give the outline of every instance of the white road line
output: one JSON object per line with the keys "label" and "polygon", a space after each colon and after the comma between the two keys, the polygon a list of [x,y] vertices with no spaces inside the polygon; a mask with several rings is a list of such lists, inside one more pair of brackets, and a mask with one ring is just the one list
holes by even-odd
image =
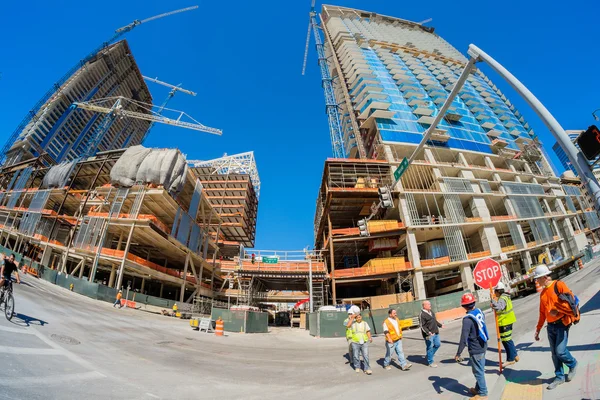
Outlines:
{"label": "white road line", "polygon": [[65,355],[64,352],[58,349],[50,348],[30,348],[18,347],[4,346],[0,346],[0,353],[9,354],[32,355]]}
{"label": "white road line", "polygon": [[4,331],[9,332],[23,334],[29,334],[34,335],[37,334],[33,331],[28,330],[24,328],[17,328],[0,326],[0,331]]}
{"label": "white road line", "polygon": [[28,385],[34,385],[39,387],[39,385],[61,385],[67,383],[72,383],[78,380],[82,380],[99,379],[105,377],[101,373],[94,371],[80,373],[51,376],[35,377],[12,377],[8,379],[0,380],[0,387],[20,387]]}

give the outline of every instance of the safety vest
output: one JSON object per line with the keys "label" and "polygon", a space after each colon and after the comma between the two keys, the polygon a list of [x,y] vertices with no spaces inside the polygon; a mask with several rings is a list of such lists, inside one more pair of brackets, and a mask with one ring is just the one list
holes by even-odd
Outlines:
{"label": "safety vest", "polygon": [[393,342],[395,342],[401,339],[402,339],[402,329],[400,324],[400,320],[396,317],[396,321],[398,325],[399,332],[396,332],[395,327],[388,317],[384,322],[389,332],[390,338],[391,338]]}
{"label": "safety vest", "polygon": [[361,334],[364,342],[367,342],[368,338],[367,331],[367,325],[365,321],[360,322],[362,323],[355,322],[353,323],[351,328],[352,332],[352,341],[356,343],[360,343]]}
{"label": "safety vest", "polygon": [[506,308],[502,311],[497,311],[498,321],[498,326],[505,326],[516,323],[516,316],[515,316],[511,299],[509,295],[503,294],[500,298],[506,302]]}
{"label": "safety vest", "polygon": [[346,328],[346,339],[352,339],[352,329],[347,327],[348,321],[348,319],[344,320],[344,325]]}

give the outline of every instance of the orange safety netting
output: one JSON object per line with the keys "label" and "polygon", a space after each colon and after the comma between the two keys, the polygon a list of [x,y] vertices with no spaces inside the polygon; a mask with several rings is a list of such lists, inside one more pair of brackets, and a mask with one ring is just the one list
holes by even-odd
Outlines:
{"label": "orange safety netting", "polygon": [[411,263],[406,261],[403,257],[393,257],[389,258],[378,258],[370,260],[362,267],[358,268],[337,269],[333,274],[335,278],[360,277],[362,276],[377,275],[394,272],[408,271],[412,269]]}
{"label": "orange safety netting", "polygon": [[491,252],[489,251],[485,251],[481,252],[469,253],[467,256],[468,259],[473,259],[487,257],[491,256]]}

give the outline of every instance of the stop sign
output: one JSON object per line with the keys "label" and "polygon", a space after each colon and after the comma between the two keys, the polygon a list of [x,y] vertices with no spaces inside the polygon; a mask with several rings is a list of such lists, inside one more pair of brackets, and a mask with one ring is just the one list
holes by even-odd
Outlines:
{"label": "stop sign", "polygon": [[478,262],[474,270],[473,271],[473,275],[475,283],[482,288],[487,289],[491,287],[495,287],[500,280],[501,276],[501,271],[500,264],[494,260],[490,258],[486,258]]}

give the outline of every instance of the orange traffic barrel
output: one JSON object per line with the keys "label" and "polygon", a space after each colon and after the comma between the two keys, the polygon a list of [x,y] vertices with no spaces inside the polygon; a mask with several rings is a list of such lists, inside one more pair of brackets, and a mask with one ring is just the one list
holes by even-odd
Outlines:
{"label": "orange traffic barrel", "polygon": [[543,289],[541,285],[539,284],[537,280],[535,280],[536,292],[540,293]]}
{"label": "orange traffic barrel", "polygon": [[223,336],[224,334],[224,323],[221,317],[220,317],[216,320],[215,335],[218,336]]}
{"label": "orange traffic barrel", "polygon": [[583,269],[583,263],[581,259],[579,259],[578,262],[579,269]]}

